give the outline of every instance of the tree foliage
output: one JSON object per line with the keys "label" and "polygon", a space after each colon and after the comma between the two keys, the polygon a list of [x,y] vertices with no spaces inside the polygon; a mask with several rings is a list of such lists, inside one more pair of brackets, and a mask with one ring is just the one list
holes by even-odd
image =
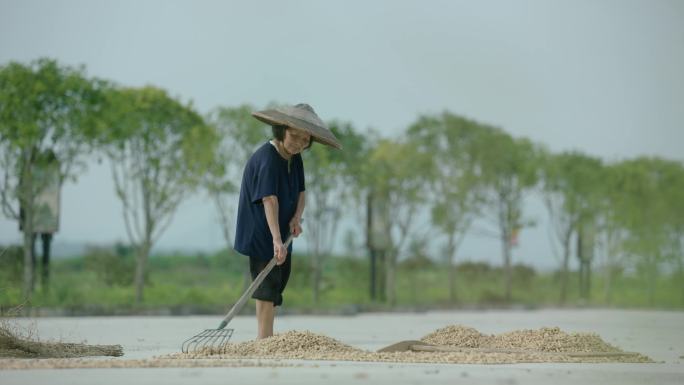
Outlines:
{"label": "tree foliage", "polygon": [[108,131],[103,137],[104,150],[109,158],[117,197],[122,201],[124,221],[129,240],[136,249],[137,257],[135,280],[136,288],[136,303],[143,301],[144,277],[150,250],[171,222],[174,214],[182,200],[195,190],[213,162],[218,137],[213,127],[206,125],[201,117],[189,105],[185,105],[167,95],[165,91],[152,87],[112,89],[108,94],[106,120]]}
{"label": "tree foliage", "polygon": [[27,64],[13,62],[0,66],[0,167],[2,174],[0,193],[3,214],[7,217],[19,221],[24,232],[24,275],[23,286],[25,298],[30,298],[33,290],[33,267],[31,247],[34,221],[36,196],[44,187],[37,175],[39,170],[45,168],[45,155],[48,151],[55,156],[59,163],[59,185],[67,178],[75,179],[85,168],[84,157],[91,151],[93,142],[100,128],[98,121],[102,103],[103,91],[106,87],[105,82],[87,77],[83,68],[77,68],[61,65],[54,60],[40,59]]}

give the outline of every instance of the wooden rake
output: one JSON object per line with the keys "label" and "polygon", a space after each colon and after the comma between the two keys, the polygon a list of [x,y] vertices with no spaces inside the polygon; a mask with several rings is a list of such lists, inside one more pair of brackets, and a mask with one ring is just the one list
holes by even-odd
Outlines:
{"label": "wooden rake", "polygon": [[[191,337],[183,342],[181,349],[183,353],[197,352],[205,348],[216,348],[222,346],[228,342],[232,336],[234,331],[233,328],[225,329],[229,322],[240,312],[254,292],[277,263],[275,256],[269,262],[253,281],[247,289],[229,311],[216,329],[207,329]],[[283,246],[287,248],[292,241],[294,236],[290,235]]]}

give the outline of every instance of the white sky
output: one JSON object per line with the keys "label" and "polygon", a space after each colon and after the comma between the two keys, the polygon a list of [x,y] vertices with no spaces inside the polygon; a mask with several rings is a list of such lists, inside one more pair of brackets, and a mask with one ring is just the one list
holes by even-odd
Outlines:
{"label": "white sky", "polygon": [[[0,63],[11,61],[27,62],[42,56],[56,58],[63,64],[86,66],[88,74],[132,86],[154,84],[185,100],[192,100],[203,114],[215,106],[234,106],[247,102],[260,107],[271,101],[290,103],[309,102],[324,120],[335,118],[353,122],[360,131],[372,127],[387,135],[397,135],[420,114],[447,110],[502,127],[515,136],[525,136],[556,151],[575,149],[610,161],[650,154],[684,161],[684,1],[676,1],[424,1],[240,1],[0,1]],[[106,243],[126,239],[120,207],[114,195],[108,167],[93,164],[86,175],[63,189],[61,230],[55,238],[56,243]],[[171,226],[160,241],[159,248],[215,250],[223,245],[212,206],[200,196],[183,203]],[[533,196],[529,203],[530,215],[539,221],[537,229],[524,231],[513,259],[542,266],[554,265],[546,229],[546,213]],[[461,249],[461,258],[500,261],[500,247],[497,241],[470,236]],[[19,242],[16,224],[0,217],[0,243]],[[341,237],[335,249],[343,250]]]}

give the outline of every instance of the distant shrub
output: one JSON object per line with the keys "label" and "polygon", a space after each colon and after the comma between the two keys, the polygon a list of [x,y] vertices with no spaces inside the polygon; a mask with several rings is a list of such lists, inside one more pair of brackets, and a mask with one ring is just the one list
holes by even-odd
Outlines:
{"label": "distant shrub", "polygon": [[24,252],[21,246],[14,245],[6,246],[0,245],[0,277],[1,277],[0,281],[5,282],[12,285],[21,283],[23,276],[23,264]]}
{"label": "distant shrub", "polygon": [[401,268],[412,270],[416,270],[430,268],[434,266],[434,262],[430,258],[423,254],[415,254],[403,260],[399,263]]}
{"label": "distant shrub", "polygon": [[526,287],[530,285],[533,279],[536,275],[536,270],[532,267],[528,265],[520,264],[516,264],[512,266],[512,279],[516,282]]}
{"label": "distant shrub", "polygon": [[458,264],[456,268],[458,273],[462,276],[476,278],[490,273],[494,270],[488,263],[484,262],[472,262],[469,261]]}
{"label": "distant shrub", "polygon": [[88,247],[85,252],[84,263],[86,269],[94,272],[100,280],[108,286],[118,285],[120,286],[133,285],[135,266],[135,259],[130,249],[119,247],[112,248],[98,247]]}
{"label": "distant shrub", "polygon": [[477,302],[485,304],[502,304],[507,303],[506,299],[501,291],[495,288],[486,288],[480,295]]}

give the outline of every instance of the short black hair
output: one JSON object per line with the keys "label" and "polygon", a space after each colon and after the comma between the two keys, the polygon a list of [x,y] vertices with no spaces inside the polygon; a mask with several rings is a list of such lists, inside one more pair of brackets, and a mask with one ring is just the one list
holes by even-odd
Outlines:
{"label": "short black hair", "polygon": [[276,140],[281,141],[283,141],[285,136],[285,131],[286,131],[288,127],[284,125],[273,125],[272,128],[273,136]]}
{"label": "short black hair", "polygon": [[[278,140],[279,141],[284,141],[286,131],[289,127],[285,125],[272,125],[272,131],[274,139]],[[313,138],[314,137],[310,136],[309,143],[304,149],[304,150],[308,149],[312,146],[313,142]]]}

